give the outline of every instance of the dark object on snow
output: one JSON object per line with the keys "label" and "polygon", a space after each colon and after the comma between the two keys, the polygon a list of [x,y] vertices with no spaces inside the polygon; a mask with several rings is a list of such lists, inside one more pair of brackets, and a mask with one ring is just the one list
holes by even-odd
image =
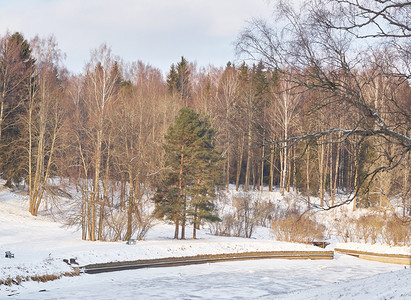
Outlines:
{"label": "dark object on snow", "polygon": [[6,251],[5,253],[5,257],[8,258],[14,258],[14,254],[9,251]]}
{"label": "dark object on snow", "polygon": [[64,262],[69,265],[74,264],[78,265],[78,263],[77,263],[75,258],[72,258],[68,259],[63,259],[63,263]]}
{"label": "dark object on snow", "polygon": [[330,244],[330,243],[323,241],[314,241],[312,244],[315,246],[319,247],[324,248]]}
{"label": "dark object on snow", "polygon": [[136,240],[134,239],[128,239],[126,243],[128,245],[132,245],[136,244]]}

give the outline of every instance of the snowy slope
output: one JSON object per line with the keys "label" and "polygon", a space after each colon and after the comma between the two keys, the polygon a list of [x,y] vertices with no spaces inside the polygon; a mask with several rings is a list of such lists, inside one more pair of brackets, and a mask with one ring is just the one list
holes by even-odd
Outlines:
{"label": "snowy slope", "polygon": [[[199,240],[172,240],[173,226],[162,223],[157,224],[149,233],[146,241],[139,242],[135,245],[127,245],[123,242],[96,242],[82,241],[80,233],[72,228],[68,228],[49,216],[32,217],[28,212],[28,199],[24,194],[17,194],[3,188],[0,193],[0,280],[11,278],[37,276],[68,273],[72,269],[61,260],[65,258],[76,258],[80,265],[96,263],[179,256],[260,251],[287,251],[298,250],[321,251],[322,249],[308,245],[273,241],[268,228],[259,228],[255,235],[256,239],[217,237],[208,234],[208,230],[201,230],[198,234]],[[312,275],[312,270],[317,270],[318,276],[316,285],[326,286],[330,283],[371,276],[376,274],[401,270],[403,266],[364,261],[338,254],[334,261],[297,261],[276,260],[224,263],[214,264],[212,274],[204,273],[206,266],[181,267],[177,272],[194,272],[205,281],[207,276],[211,276],[209,285],[217,289],[219,284],[214,278],[227,278],[232,289],[222,288],[223,298],[246,296],[248,289],[242,280],[257,280],[258,284],[251,283],[250,289],[260,297],[300,290],[305,290],[313,286],[311,280],[305,279]],[[129,282],[125,274],[133,274],[131,280],[137,279],[127,284],[140,286],[139,274],[143,274],[140,280],[150,280],[149,274],[163,278],[166,285],[175,279],[168,277],[172,268],[168,268],[161,271],[148,270],[119,272],[108,275],[83,275],[73,278],[64,278],[48,283],[26,282],[19,286],[10,286],[0,285],[0,299],[13,295],[17,298],[27,299],[40,298],[48,299],[53,298],[69,299],[82,297],[100,299],[109,299],[115,297],[118,292],[104,289],[98,280],[109,277],[111,281]],[[385,284],[396,282],[398,276],[403,281],[409,279],[409,272],[399,276],[394,272],[378,278]],[[46,293],[41,296],[32,297],[37,291],[52,288],[72,296],[64,298],[61,294]],[[335,293],[346,293],[346,285],[329,285]],[[89,285],[81,288],[85,283],[83,278],[87,278],[87,283],[99,291],[95,296],[84,294],[91,290]],[[241,268],[251,269],[252,274],[264,274],[246,279],[248,273],[240,272]],[[216,298],[206,294],[193,292],[192,296],[209,299]],[[409,253],[411,249],[402,247],[398,249],[391,248],[391,252]],[[7,260],[4,256],[5,250],[15,253],[15,258]],[[146,290],[147,298],[155,297],[160,295]],[[268,287],[278,280],[284,283],[280,286]],[[399,293],[395,292],[394,296],[405,293],[403,288],[399,287]],[[188,298],[173,290],[177,298]],[[192,291],[198,290],[193,281]],[[125,292],[124,297],[133,297]],[[301,294],[293,294],[292,298],[297,297]],[[355,284],[351,283],[355,294]],[[160,290],[165,288],[159,285]],[[74,284],[76,289],[72,290]]]}
{"label": "snowy slope", "polygon": [[[49,274],[58,272],[65,273],[71,269],[64,263],[63,259],[75,258],[80,265],[119,261],[129,261],[143,259],[189,256],[203,254],[215,254],[260,251],[322,251],[322,249],[309,245],[287,243],[270,240],[269,231],[261,229],[260,237],[265,235],[265,239],[251,239],[219,237],[207,234],[208,230],[203,230],[198,233],[198,240],[172,240],[174,226],[161,223],[154,227],[149,233],[146,240],[139,242],[135,245],[128,245],[123,242],[93,242],[81,240],[80,232],[76,231],[72,228],[68,228],[46,216],[33,217],[28,212],[28,201],[26,196],[16,194],[4,189],[0,194],[0,251],[3,255],[0,267],[0,281],[9,278]],[[4,258],[5,251],[11,251],[15,256],[14,260]]]}

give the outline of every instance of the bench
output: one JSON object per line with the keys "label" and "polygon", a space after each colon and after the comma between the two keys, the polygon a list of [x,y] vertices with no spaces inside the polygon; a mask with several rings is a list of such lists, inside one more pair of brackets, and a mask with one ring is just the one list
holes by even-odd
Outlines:
{"label": "bench", "polygon": [[136,244],[136,240],[134,239],[128,239],[126,243],[128,245],[132,245]]}
{"label": "bench", "polygon": [[6,251],[5,253],[5,257],[8,258],[14,258],[14,254],[9,251]]}
{"label": "bench", "polygon": [[323,241],[314,241],[312,244],[315,246],[319,247],[324,248],[330,244],[330,243]]}
{"label": "bench", "polygon": [[77,263],[75,258],[71,258],[69,259],[63,259],[63,263],[64,262],[69,265],[75,264],[78,265],[78,261]]}

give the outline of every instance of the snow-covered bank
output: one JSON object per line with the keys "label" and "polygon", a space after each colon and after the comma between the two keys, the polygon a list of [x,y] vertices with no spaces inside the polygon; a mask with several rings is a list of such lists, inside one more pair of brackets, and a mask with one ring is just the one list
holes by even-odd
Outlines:
{"label": "snow-covered bank", "polygon": [[[54,298],[71,299],[75,298],[108,299],[122,297],[133,299],[136,291],[144,298],[156,297],[161,298],[184,298],[197,297],[209,299],[226,298],[245,298],[254,297],[251,291],[258,297],[266,297],[298,290],[303,290],[319,285],[326,287],[329,283],[367,277],[372,275],[400,270],[404,266],[365,261],[339,254],[334,261],[313,261],[307,260],[296,262],[284,260],[273,260],[221,263],[210,265],[169,268],[158,271],[149,269],[119,272],[108,275],[82,275],[76,278],[64,278],[48,283],[24,282],[19,286],[0,285],[0,299],[11,295],[15,298],[31,299],[36,298]],[[58,276],[72,271],[71,267],[63,263],[63,259],[75,258],[80,265],[99,263],[214,254],[266,251],[323,251],[323,249],[309,245],[274,241],[268,228],[257,227],[253,239],[212,236],[205,229],[198,231],[198,240],[172,240],[174,226],[159,222],[148,234],[146,240],[133,245],[128,245],[124,242],[97,242],[83,241],[79,232],[72,228],[67,228],[60,222],[45,214],[35,217],[29,215],[27,197],[5,189],[0,192],[0,274],[0,280],[21,279],[53,275]],[[387,247],[387,253],[408,253],[409,247]],[[207,291],[212,290],[212,294],[200,293],[202,281],[208,285]],[[183,280],[190,290],[181,292],[179,284]],[[11,251],[16,256],[11,259],[4,257],[4,251]],[[152,282],[159,280],[158,291],[153,291]],[[182,279],[171,274],[184,274],[188,274]],[[326,250],[332,250],[336,245],[334,241]],[[164,297],[163,291],[168,289],[170,293]],[[355,244],[346,243],[338,246],[342,247]],[[370,249],[369,245],[363,245],[361,249]],[[243,270],[250,270],[251,277]],[[127,288],[130,286],[135,287],[135,291]],[[40,295],[38,290],[47,290]],[[190,278],[190,273],[197,274]],[[110,286],[114,281],[115,287]]]}
{"label": "snow-covered bank", "polygon": [[16,194],[4,189],[0,194],[0,253],[10,251],[14,254],[14,258],[10,259],[4,257],[0,258],[0,280],[4,282],[21,278],[39,277],[52,274],[59,275],[73,271],[69,266],[64,263],[63,259],[75,258],[80,265],[99,263],[161,258],[216,254],[267,251],[323,251],[323,249],[309,245],[280,242],[270,240],[269,230],[262,228],[257,232],[258,239],[219,237],[208,234],[208,230],[200,230],[197,240],[172,240],[174,227],[163,223],[157,224],[149,233],[146,241],[140,241],[135,245],[128,245],[124,242],[93,242],[81,240],[79,232],[72,228],[68,228],[48,216],[33,217],[27,211],[27,196]]}
{"label": "snow-covered bank", "polygon": [[407,246],[392,246],[380,244],[373,244],[351,243],[338,243],[332,246],[332,248],[336,248],[350,250],[363,251],[382,254],[394,254],[411,255],[411,247]]}

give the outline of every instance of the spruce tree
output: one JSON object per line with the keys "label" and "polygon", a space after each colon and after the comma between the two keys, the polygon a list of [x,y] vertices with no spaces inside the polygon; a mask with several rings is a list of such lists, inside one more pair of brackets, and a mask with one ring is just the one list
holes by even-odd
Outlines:
{"label": "spruce tree", "polygon": [[191,96],[191,89],[190,74],[189,65],[187,61],[184,57],[181,57],[181,61],[177,63],[177,65],[172,64],[169,73],[167,77],[167,85],[169,91],[173,96],[177,94],[183,102],[186,107]]}
{"label": "spruce tree", "polygon": [[21,143],[24,129],[21,120],[27,108],[27,104],[29,96],[35,93],[34,76],[35,61],[32,56],[30,44],[24,38],[22,34],[17,32],[11,35],[8,34],[0,40],[0,140],[0,170],[3,174],[2,177],[7,180],[6,185],[11,186],[13,182],[16,183],[20,182],[23,177],[25,172],[24,161],[26,154],[24,147]]}
{"label": "spruce tree", "polygon": [[186,104],[191,95],[191,91],[190,74],[189,68],[187,60],[183,57],[181,57],[181,61],[177,64],[177,71],[178,75],[177,88],[180,93],[182,98]]}
{"label": "spruce tree", "polygon": [[167,77],[167,84],[169,92],[173,95],[177,92],[177,87],[178,75],[174,64],[172,64],[170,68],[170,71]]}
{"label": "spruce tree", "polygon": [[[179,232],[179,228],[181,225],[181,238],[185,239],[185,225],[189,217],[196,229],[203,218],[212,221],[218,218],[212,214],[213,208],[212,199],[213,199],[217,182],[221,180],[220,155],[215,151],[214,144],[214,131],[208,121],[200,120],[199,115],[187,107],[181,109],[173,125],[169,128],[168,133],[165,138],[166,164],[169,170],[167,175],[158,188],[155,198],[157,212],[160,216],[164,216],[171,220],[175,223],[175,231],[174,238],[178,238]],[[195,228],[193,234],[195,238]]]}

